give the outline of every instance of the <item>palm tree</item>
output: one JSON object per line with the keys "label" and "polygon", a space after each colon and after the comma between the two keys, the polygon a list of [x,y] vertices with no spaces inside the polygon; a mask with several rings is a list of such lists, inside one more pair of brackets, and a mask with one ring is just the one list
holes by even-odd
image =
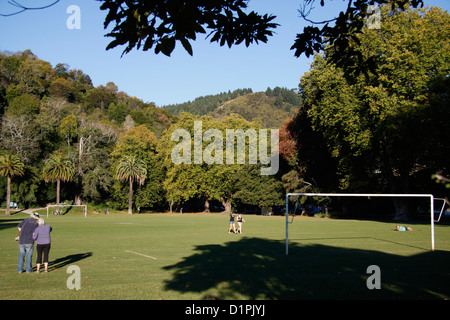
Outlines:
{"label": "palm tree", "polygon": [[7,177],[7,184],[6,207],[6,215],[10,215],[10,188],[11,180],[12,176],[22,176],[24,173],[24,164],[18,156],[10,154],[11,153],[5,152],[0,155],[0,175]]}
{"label": "palm tree", "polygon": [[45,162],[43,170],[44,181],[46,182],[53,181],[51,182],[57,181],[57,197],[56,199],[57,209],[59,212],[60,194],[60,182],[63,181],[63,182],[72,181],[75,174],[75,168],[74,164],[70,159],[63,157],[62,153],[56,152],[49,157]]}
{"label": "palm tree", "polygon": [[124,182],[129,180],[129,193],[128,210],[128,214],[132,214],[132,204],[133,182],[136,181],[141,185],[143,185],[147,174],[147,170],[145,162],[138,158],[134,156],[125,156],[121,158],[121,159],[117,167],[116,172],[116,179]]}

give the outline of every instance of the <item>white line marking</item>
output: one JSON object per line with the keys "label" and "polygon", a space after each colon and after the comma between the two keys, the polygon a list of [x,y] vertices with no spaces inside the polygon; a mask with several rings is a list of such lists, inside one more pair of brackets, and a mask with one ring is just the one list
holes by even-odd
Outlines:
{"label": "white line marking", "polygon": [[123,250],[126,252],[135,254],[145,257],[150,258],[156,260],[157,258],[150,256],[135,252],[127,250]]}

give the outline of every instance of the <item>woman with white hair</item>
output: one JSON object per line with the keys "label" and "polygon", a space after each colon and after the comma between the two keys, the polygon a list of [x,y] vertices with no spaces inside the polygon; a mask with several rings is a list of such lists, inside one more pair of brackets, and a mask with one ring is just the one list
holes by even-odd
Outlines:
{"label": "woman with white hair", "polygon": [[50,234],[51,230],[52,232],[52,227],[44,224],[44,219],[40,218],[38,221],[38,225],[39,225],[36,229],[33,234],[33,238],[36,242],[37,259],[36,262],[36,273],[40,273],[40,266],[42,262],[42,253],[44,253],[44,269],[46,273],[48,270],[49,254],[51,241]]}

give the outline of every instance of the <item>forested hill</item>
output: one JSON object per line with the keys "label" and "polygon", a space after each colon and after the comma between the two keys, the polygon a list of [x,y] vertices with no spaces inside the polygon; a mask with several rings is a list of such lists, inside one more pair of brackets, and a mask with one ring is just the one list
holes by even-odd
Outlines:
{"label": "forested hill", "polygon": [[251,89],[239,89],[232,92],[223,92],[216,95],[210,95],[197,98],[193,101],[189,101],[184,103],[166,106],[162,107],[176,116],[184,111],[197,115],[210,115],[217,119],[221,119],[233,113],[237,113],[249,121],[260,119],[264,128],[278,128],[287,119],[297,112],[301,104],[301,100],[296,92],[290,89],[276,87],[273,89],[269,88],[264,92],[259,92],[253,93]]}
{"label": "forested hill", "polygon": [[53,68],[49,62],[40,59],[29,50],[16,53],[0,52],[0,117],[2,117],[0,140],[4,148],[8,135],[8,124],[14,124],[19,116],[29,116],[40,129],[41,133],[46,132],[44,127],[51,131],[50,137],[65,122],[64,118],[71,115],[77,117],[78,125],[92,124],[96,126],[106,126],[116,134],[122,134],[132,127],[144,124],[159,137],[176,119],[171,113],[161,108],[156,107],[154,103],[147,103],[122,91],[112,82],[94,87],[90,77],[81,70],[71,69],[66,63],[59,63]]}
{"label": "forested hill", "polygon": [[[200,97],[192,101],[160,108],[151,103],[147,103],[122,91],[112,82],[94,87],[89,76],[81,70],[71,69],[66,63],[60,63],[53,67],[46,61],[40,59],[30,51],[26,51],[16,53],[0,52],[0,118],[0,138],[1,146],[17,147],[17,143],[8,133],[11,128],[7,125],[15,125],[18,116],[28,116],[40,130],[42,136],[49,136],[42,141],[50,141],[52,136],[66,135],[66,141],[69,145],[80,125],[85,127],[87,123],[97,126],[106,127],[117,135],[121,135],[131,127],[143,124],[159,137],[174,122],[179,114],[184,111],[196,115],[210,115],[217,119],[221,119],[233,113],[239,114],[249,121],[260,119],[265,128],[278,128],[297,111],[301,103],[298,95],[294,90],[277,87],[261,92],[253,93],[252,89],[246,88]],[[73,134],[64,133],[62,127],[69,120],[68,116],[75,116],[78,122]],[[49,115],[54,111],[56,115]]]}
{"label": "forested hill", "polygon": [[[208,211],[209,199],[220,200],[227,210],[231,210],[231,200],[242,206],[262,206],[282,204],[284,189],[278,177],[262,175],[260,165],[239,166],[224,170],[226,164],[216,164],[209,166],[176,166],[171,154],[178,142],[172,140],[172,128],[189,128],[191,120],[205,114],[220,118],[232,113],[237,113],[252,121],[259,118],[266,128],[278,128],[298,108],[299,102],[296,93],[291,90],[277,88],[255,93],[247,89],[196,99],[192,109],[183,109],[197,114],[174,115],[165,108],[158,107],[122,92],[113,82],[94,86],[89,75],[60,62],[54,66],[27,50],[22,52],[0,52],[0,165],[9,169],[12,158],[17,168],[10,190],[6,174],[0,174],[0,207],[5,207],[8,202],[16,202],[25,208],[43,206],[57,199],[69,200],[73,203],[90,203],[122,210],[127,208],[131,212],[130,193],[136,209],[160,211],[176,205],[189,205],[196,210],[200,202]],[[128,178],[122,179],[119,168],[130,168],[126,161],[133,161],[141,170],[140,176],[143,182],[133,192],[133,185],[129,187]],[[260,128],[259,123],[247,121],[237,116],[226,122],[230,129],[249,128]],[[220,125],[218,120],[205,118],[205,127]],[[200,102],[213,101],[203,110],[196,109]],[[59,183],[59,171],[64,173],[63,182]]]}
{"label": "forested hill", "polygon": [[223,92],[213,95],[202,96],[190,101],[178,104],[174,104],[165,106],[163,108],[168,111],[175,115],[178,115],[182,112],[187,112],[196,115],[205,115],[215,110],[219,106],[227,102],[240,96],[245,94],[252,93],[252,89],[248,88],[249,89],[238,89],[234,91]]}

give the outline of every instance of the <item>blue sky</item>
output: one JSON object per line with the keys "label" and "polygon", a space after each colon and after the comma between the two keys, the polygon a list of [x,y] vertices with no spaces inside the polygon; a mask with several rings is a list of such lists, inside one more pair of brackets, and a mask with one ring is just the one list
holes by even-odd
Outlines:
{"label": "blue sky", "polygon": [[[184,102],[202,96],[240,88],[252,88],[253,92],[262,91],[277,86],[291,88],[297,88],[300,78],[309,68],[310,59],[304,57],[296,58],[291,48],[296,36],[308,24],[299,17],[298,10],[304,0],[250,0],[249,10],[277,15],[275,22],[280,24],[267,44],[234,46],[230,49],[204,39],[205,35],[199,35],[196,42],[192,43],[194,55],[190,56],[179,43],[170,57],[150,51],[144,52],[135,50],[121,57],[123,47],[105,51],[111,38],[104,37],[103,22],[107,12],[98,9],[101,3],[93,0],[63,0],[48,9],[27,11],[10,17],[0,17],[0,51],[22,51],[29,49],[41,59],[48,61],[54,66],[58,63],[67,63],[71,69],[80,69],[90,76],[95,86],[103,85],[111,81],[115,83],[119,89],[146,102],[153,102],[158,106]],[[316,9],[311,17],[320,20],[334,17],[344,4],[343,0],[335,0],[327,3],[325,9],[318,5]],[[71,14],[66,12],[69,5],[77,5],[80,9],[81,29],[69,29],[65,23]],[[428,0],[425,5],[434,5],[450,11],[450,0]],[[47,5],[55,0],[17,0],[25,6]],[[0,13],[8,13],[15,9],[5,0],[0,0]]]}

